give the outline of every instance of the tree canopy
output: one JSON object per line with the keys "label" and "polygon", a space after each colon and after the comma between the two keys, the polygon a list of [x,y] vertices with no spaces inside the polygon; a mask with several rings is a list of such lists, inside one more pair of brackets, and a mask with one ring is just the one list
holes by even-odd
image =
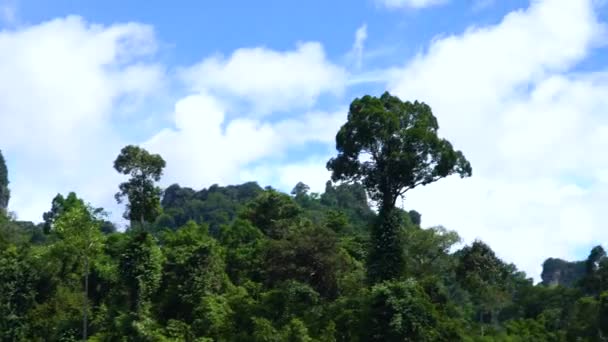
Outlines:
{"label": "tree canopy", "polygon": [[160,201],[161,189],[153,183],[160,180],[164,168],[166,164],[162,157],[157,154],[151,154],[144,149],[133,145],[128,145],[122,149],[120,153],[114,162],[114,167],[116,171],[131,177],[127,182],[124,182],[119,185],[120,190],[115,197],[120,204],[126,196],[129,202],[123,217],[133,221],[138,221],[142,224],[145,222],[153,222],[160,213]]}
{"label": "tree canopy", "polygon": [[452,174],[457,174],[464,178],[472,175],[471,165],[460,151],[454,150],[450,142],[437,136],[439,125],[429,106],[421,102],[402,101],[386,92],[381,97],[365,96],[354,100],[350,106],[347,121],[340,129],[336,137],[336,146],[338,156],[330,160],[327,165],[332,174],[332,180],[361,181],[373,200],[380,202],[382,206],[394,206],[397,198],[417,186],[429,184]]}
{"label": "tree canopy", "polygon": [[[346,123],[340,129],[336,136],[336,147],[338,155],[328,161],[327,167],[332,173],[332,181],[361,182],[372,199],[379,203],[380,214],[373,227],[370,255],[368,259],[368,277],[371,282],[377,282],[399,278],[403,274],[405,267],[405,256],[402,248],[403,236],[400,228],[402,215],[394,212],[396,199],[415,187],[428,184],[453,174],[468,178],[472,173],[471,165],[460,151],[454,150],[450,142],[437,136],[438,122],[427,103],[404,101],[386,92],[380,97],[365,96],[356,99],[351,103]],[[417,222],[421,218],[413,212],[411,217]]]}

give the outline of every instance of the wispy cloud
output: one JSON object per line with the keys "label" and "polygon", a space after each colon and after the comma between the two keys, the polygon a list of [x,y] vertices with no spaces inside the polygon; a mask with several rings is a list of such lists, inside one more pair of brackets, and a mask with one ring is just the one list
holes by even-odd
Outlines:
{"label": "wispy cloud", "polygon": [[434,6],[440,5],[444,4],[448,2],[448,0],[375,0],[380,4],[388,8],[394,9],[401,8],[408,8],[419,9]]}
{"label": "wispy cloud", "polygon": [[497,0],[476,0],[473,5],[473,10],[476,11],[480,11],[492,6],[496,1]]}
{"label": "wispy cloud", "polygon": [[15,24],[18,20],[18,15],[17,0],[0,0],[0,23],[5,23],[3,24],[11,25]]}
{"label": "wispy cloud", "polygon": [[351,48],[350,56],[353,60],[356,68],[361,68],[363,60],[364,48],[365,42],[367,38],[367,26],[368,25],[364,24],[358,28],[355,33],[355,38],[352,49]]}

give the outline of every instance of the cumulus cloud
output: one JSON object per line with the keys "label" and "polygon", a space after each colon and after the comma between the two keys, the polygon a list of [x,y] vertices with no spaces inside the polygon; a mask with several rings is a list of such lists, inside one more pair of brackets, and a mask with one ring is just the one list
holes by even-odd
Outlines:
{"label": "cumulus cloud", "polygon": [[[438,38],[432,42],[427,51],[408,62],[389,87],[403,99],[420,99],[431,105],[442,127],[440,132],[466,153],[474,168],[474,177],[469,180],[450,179],[413,191],[408,198],[409,205],[422,212],[426,224],[442,224],[459,231],[466,239],[480,238],[487,241],[505,259],[515,262],[532,276],[539,278],[541,262],[549,256],[575,258],[581,247],[608,240],[601,226],[602,210],[597,204],[608,196],[608,189],[599,176],[608,164],[608,157],[599,152],[608,148],[606,104],[607,77],[603,74],[574,74],[570,72],[600,41],[605,29],[597,19],[593,1],[544,0],[532,2],[529,8],[508,14],[499,24],[487,27],[474,27],[459,35]],[[594,186],[580,185],[590,181]]]}
{"label": "cumulus cloud", "polygon": [[443,4],[448,2],[448,0],[376,0],[381,4],[389,8],[412,8],[417,9],[434,6]]}
{"label": "cumulus cloud", "polygon": [[234,51],[230,57],[216,56],[210,57],[197,64],[182,71],[182,77],[194,92],[202,91],[211,93],[217,96],[224,96],[234,100],[243,100],[253,107],[255,112],[262,113],[268,113],[279,110],[287,110],[311,106],[321,94],[327,93],[337,95],[343,92],[347,76],[346,71],[341,67],[332,63],[327,59],[322,44],[315,42],[299,43],[294,51],[276,51],[262,47],[248,48],[242,48]]}
{"label": "cumulus cloud", "polygon": [[310,143],[328,143],[333,140],[337,129],[345,119],[346,111],[340,110],[332,113],[322,112],[309,112],[295,118],[272,122],[266,122],[244,116],[228,121],[226,114],[226,105],[217,98],[205,93],[199,93],[184,98],[178,101],[173,114],[175,129],[164,129],[149,140],[143,145],[151,150],[160,153],[167,161],[166,175],[164,181],[168,184],[177,182],[196,187],[202,187],[217,183],[225,184],[247,180],[258,179],[257,175],[263,178],[262,169],[253,170],[258,172],[243,173],[243,169],[249,169],[251,165],[267,159],[275,161],[291,149]]}
{"label": "cumulus cloud", "polygon": [[75,191],[98,205],[110,203],[114,187],[110,188],[105,180],[112,179],[111,162],[119,148],[120,139],[111,123],[119,102],[126,103],[154,92],[164,72],[160,66],[146,63],[141,59],[155,52],[156,43],[152,27],[134,23],[105,26],[91,24],[78,17],[74,16],[0,32],[0,51],[11,51],[0,55],[0,146],[8,154],[12,193],[11,208],[17,208],[20,218],[39,221],[41,213],[49,207],[52,197],[58,192]]}

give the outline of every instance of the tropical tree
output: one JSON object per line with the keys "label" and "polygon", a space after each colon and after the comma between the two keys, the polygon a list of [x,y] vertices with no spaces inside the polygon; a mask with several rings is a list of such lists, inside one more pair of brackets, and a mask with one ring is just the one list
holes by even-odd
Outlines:
{"label": "tropical tree", "polygon": [[115,196],[118,203],[121,203],[126,196],[129,202],[123,217],[132,221],[139,221],[142,226],[146,222],[153,222],[160,213],[161,209],[160,202],[161,189],[154,184],[160,180],[164,168],[166,164],[162,157],[157,154],[151,154],[144,149],[133,145],[128,145],[122,149],[120,153],[114,162],[114,168],[120,173],[132,176],[129,180],[118,185],[120,190]]}
{"label": "tropical tree", "polygon": [[372,199],[378,203],[380,208],[379,219],[372,232],[372,248],[368,267],[369,275],[372,281],[380,281],[393,278],[401,274],[404,260],[399,241],[400,236],[399,229],[401,222],[393,212],[397,198],[419,185],[426,185],[453,174],[457,174],[464,178],[472,175],[471,165],[460,151],[454,150],[450,142],[437,136],[438,123],[429,106],[421,102],[404,102],[386,92],[380,97],[365,96],[356,99],[351,103],[347,121],[338,132],[336,138],[337,157],[330,159],[326,166],[332,173],[332,181],[361,182]]}
{"label": "tropical tree", "polygon": [[54,229],[61,239],[60,243],[75,255],[82,261],[83,276],[84,280],[83,295],[83,309],[82,307],[83,321],[82,335],[85,342],[87,340],[88,314],[88,303],[89,281],[90,265],[91,261],[101,250],[103,246],[103,235],[100,230],[101,224],[97,211],[89,206],[84,205],[81,201],[77,201],[67,210],[62,212],[55,221],[54,225]]}

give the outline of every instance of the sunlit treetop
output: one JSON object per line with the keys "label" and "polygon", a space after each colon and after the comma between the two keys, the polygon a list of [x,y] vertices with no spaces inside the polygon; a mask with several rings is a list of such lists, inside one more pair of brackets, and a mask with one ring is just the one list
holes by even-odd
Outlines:
{"label": "sunlit treetop", "polygon": [[326,166],[332,173],[332,181],[361,181],[372,199],[386,206],[394,206],[397,198],[417,186],[431,183],[453,174],[457,174],[464,178],[472,175],[471,165],[460,151],[454,149],[449,141],[438,137],[438,123],[429,106],[422,102],[402,101],[386,92],[380,97],[366,96],[356,99],[351,103],[347,121],[341,128],[336,137],[337,157],[331,159]]}

